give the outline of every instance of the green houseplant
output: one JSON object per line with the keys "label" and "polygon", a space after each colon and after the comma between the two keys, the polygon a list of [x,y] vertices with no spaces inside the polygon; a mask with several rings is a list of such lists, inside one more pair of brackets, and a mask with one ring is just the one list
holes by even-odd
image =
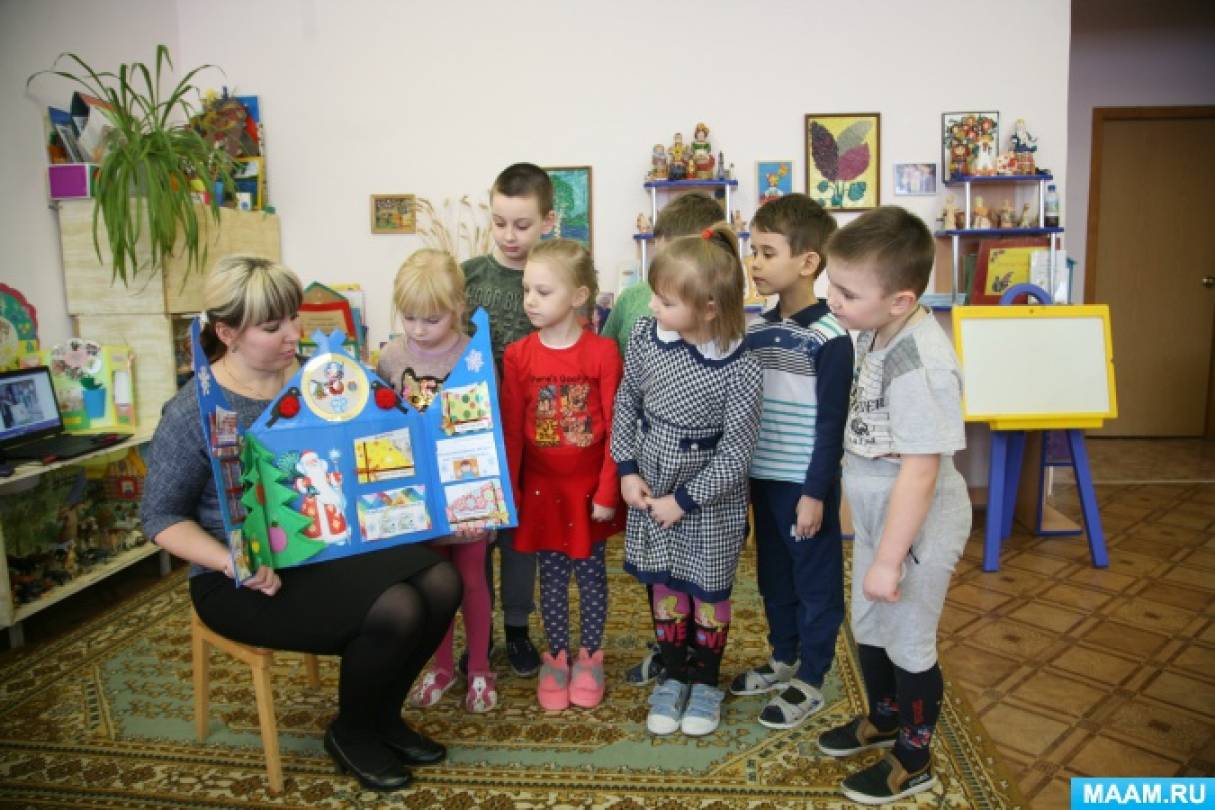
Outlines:
{"label": "green houseplant", "polygon": [[[157,272],[174,252],[180,235],[187,258],[186,271],[202,267],[206,259],[206,244],[200,244],[200,208],[196,202],[190,182],[200,180],[209,191],[217,180],[227,189],[232,188],[231,157],[194,130],[189,122],[195,111],[187,97],[198,92],[191,81],[198,72],[213,65],[203,65],[187,72],[166,96],[161,91],[162,69],[173,67],[167,47],[157,45],[154,69],[141,62],[120,65],[117,73],[96,70],[74,53],[62,53],[49,69],[29,76],[27,87],[39,76],[50,73],[70,80],[107,105],[100,108],[111,124],[99,163],[93,219],[93,243],[101,260],[100,232],[103,225],[112,256],[113,277],[127,284],[142,271]],[[212,194],[208,213],[218,225],[219,207],[216,196]],[[138,252],[146,232],[148,252],[142,262]],[[64,60],[74,64],[76,72],[58,68]]]}

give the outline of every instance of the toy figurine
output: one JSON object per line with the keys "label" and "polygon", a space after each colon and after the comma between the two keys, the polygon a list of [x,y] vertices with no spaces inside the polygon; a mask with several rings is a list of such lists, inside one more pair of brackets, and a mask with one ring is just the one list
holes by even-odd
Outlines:
{"label": "toy figurine", "polygon": [[724,152],[718,151],[716,180],[726,180],[726,164],[724,160]]}
{"label": "toy figurine", "polygon": [[668,176],[668,161],[665,147],[660,143],[654,145],[652,152],[652,166],[650,174],[650,179],[657,180],[665,180]]}
{"label": "toy figurine", "polygon": [[642,234],[648,234],[652,232],[652,224],[649,216],[644,213],[639,213],[636,220],[636,225],[637,233]]}
{"label": "toy figurine", "polygon": [[688,157],[687,150],[683,143],[683,135],[677,132],[673,136],[673,142],[668,149],[668,179],[674,181],[683,180],[689,176],[687,159]]}
{"label": "toy figurine", "polygon": [[971,209],[971,222],[970,227],[973,229],[992,229],[992,222],[989,216],[990,212],[988,208],[985,204],[982,196],[976,196]]}
{"label": "toy figurine", "polygon": [[[695,176],[699,179],[712,179],[715,162],[712,152],[712,146],[708,139],[709,131],[707,125],[702,122],[696,125],[694,136],[691,146],[691,162],[695,168]],[[693,169],[689,166],[689,176]]]}
{"label": "toy figurine", "polygon": [[673,136],[673,141],[671,145],[668,149],[668,157],[670,162],[683,162],[686,158],[685,154],[686,148],[683,143],[683,137],[682,133],[676,132]]}
{"label": "toy figurine", "polygon": [[1022,228],[1033,228],[1038,227],[1036,212],[1032,211],[1031,203],[1027,202],[1023,205],[1017,227]]}
{"label": "toy figurine", "polygon": [[731,227],[738,231],[744,228],[746,223],[743,219],[740,209],[735,209],[731,212],[730,223]]}
{"label": "toy figurine", "polygon": [[1017,169],[1020,174],[1034,174],[1036,170],[1034,154],[1037,148],[1037,138],[1028,132],[1024,118],[1018,118],[1014,124],[1014,130],[1009,139],[1009,144],[1017,159]]}
{"label": "toy figurine", "polygon": [[994,141],[990,133],[984,133],[972,149],[970,161],[970,175],[985,176],[994,174],[996,169],[995,164],[995,148]]}
{"label": "toy figurine", "polygon": [[736,180],[735,167],[733,162],[731,162],[726,172],[726,180]]}
{"label": "toy figurine", "polygon": [[953,194],[946,194],[942,218],[943,225],[944,229],[949,230],[957,229],[959,226],[959,211]]}
{"label": "toy figurine", "polygon": [[1011,201],[1006,199],[1001,208],[999,214],[999,228],[1010,228],[1015,227],[1016,221],[1016,216]]}

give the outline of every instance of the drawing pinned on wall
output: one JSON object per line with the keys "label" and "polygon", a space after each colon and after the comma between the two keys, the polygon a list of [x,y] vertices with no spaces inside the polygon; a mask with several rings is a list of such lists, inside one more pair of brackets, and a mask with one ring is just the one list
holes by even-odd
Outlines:
{"label": "drawing pinned on wall", "polygon": [[880,113],[858,114],[809,114],[805,116],[806,162],[806,193],[830,211],[861,211],[876,207],[880,201]]}
{"label": "drawing pinned on wall", "polygon": [[554,185],[554,209],[557,215],[557,221],[551,232],[545,235],[543,239],[564,238],[577,241],[593,253],[593,239],[592,170],[590,166],[544,167]]}
{"label": "drawing pinned on wall", "polygon": [[793,193],[793,160],[778,160],[776,161],[757,161],[757,176],[756,187],[759,191],[758,196],[758,204],[762,205],[770,200]]}

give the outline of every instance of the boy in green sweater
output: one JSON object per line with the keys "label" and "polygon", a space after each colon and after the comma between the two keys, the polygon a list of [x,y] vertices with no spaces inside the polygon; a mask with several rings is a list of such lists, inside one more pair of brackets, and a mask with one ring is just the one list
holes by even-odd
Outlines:
{"label": "boy in green sweater", "polygon": [[[724,219],[724,211],[717,201],[703,194],[692,192],[676,198],[659,212],[654,228],[654,254],[660,251],[672,238],[698,233]],[[638,318],[650,316],[649,305],[653,291],[644,279],[622,291],[618,297],[601,331],[602,335],[616,340],[624,357],[633,325]]]}
{"label": "boy in green sweater", "polygon": [[[460,266],[464,274],[468,315],[483,307],[489,316],[493,356],[500,380],[503,353],[507,345],[530,334],[533,328],[523,309],[523,270],[531,250],[555,224],[554,192],[551,180],[543,169],[531,163],[518,163],[505,168],[495,180],[490,193],[491,229],[494,245],[490,253],[467,260]],[[501,576],[500,593],[509,662],[513,672],[519,677],[530,677],[539,670],[540,656],[529,638],[528,623],[534,608],[533,596],[536,570],[534,555],[515,551],[512,531],[499,531],[495,544],[501,553]],[[492,548],[487,558],[487,581],[492,582]],[[458,664],[462,673],[467,671],[466,652]]]}

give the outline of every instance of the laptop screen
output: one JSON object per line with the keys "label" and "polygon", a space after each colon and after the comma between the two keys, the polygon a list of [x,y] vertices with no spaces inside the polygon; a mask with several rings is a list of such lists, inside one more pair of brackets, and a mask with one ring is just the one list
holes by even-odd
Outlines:
{"label": "laptop screen", "polygon": [[45,365],[0,373],[0,449],[31,439],[61,432],[63,427],[49,371]]}

